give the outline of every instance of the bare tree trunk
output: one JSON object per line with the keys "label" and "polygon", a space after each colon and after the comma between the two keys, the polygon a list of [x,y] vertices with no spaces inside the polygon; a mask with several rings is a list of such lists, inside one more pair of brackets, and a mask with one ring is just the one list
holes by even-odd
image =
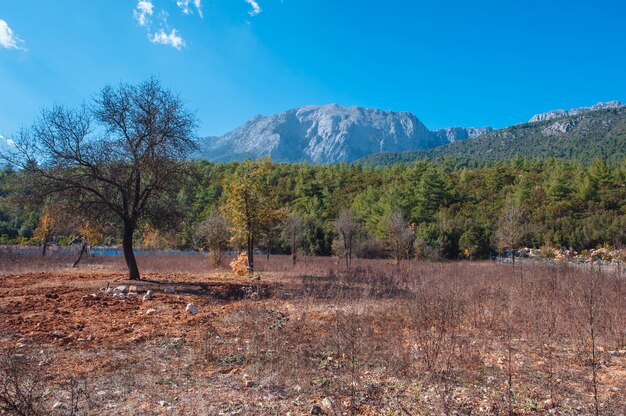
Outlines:
{"label": "bare tree trunk", "polygon": [[44,257],[46,255],[49,241],[49,235],[46,235],[43,240],[42,247],[42,257]]}
{"label": "bare tree trunk", "polygon": [[126,263],[128,268],[130,280],[139,280],[140,276],[136,259],[134,254],[133,247],[133,241],[134,225],[128,223],[124,223],[123,246],[123,251]]}
{"label": "bare tree trunk", "polygon": [[352,242],[350,239],[349,248],[348,246],[347,261],[347,267],[349,268],[351,267],[352,257]]}
{"label": "bare tree trunk", "polygon": [[74,268],[78,267],[79,264],[82,259],[83,256],[87,250],[87,243],[85,242],[83,242],[81,246],[81,249],[78,257],[75,261],[72,266]]}
{"label": "bare tree trunk", "polygon": [[598,381],[597,370],[598,361],[596,343],[597,333],[596,335],[598,299],[597,298],[598,280],[597,272],[593,272],[589,281],[589,290],[587,302],[587,316],[589,328],[589,333],[591,348],[592,385],[593,389],[594,409],[594,414],[597,416],[600,414],[599,407]]}
{"label": "bare tree trunk", "polygon": [[254,272],[254,241],[253,236],[249,235],[247,239],[247,247],[248,269],[251,274],[252,273]]}

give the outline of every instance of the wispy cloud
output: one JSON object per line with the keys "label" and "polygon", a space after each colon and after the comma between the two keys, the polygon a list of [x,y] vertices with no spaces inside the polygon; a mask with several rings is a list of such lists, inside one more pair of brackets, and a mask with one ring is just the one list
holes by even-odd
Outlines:
{"label": "wispy cloud", "polygon": [[177,33],[176,29],[172,29],[169,34],[162,28],[159,31],[151,35],[150,40],[152,43],[170,46],[175,48],[179,50],[186,45],[182,37]]}
{"label": "wispy cloud", "polygon": [[202,18],[203,16],[201,2],[201,0],[177,0],[176,3],[177,5],[185,15],[194,13],[190,6],[193,2],[193,5],[197,11],[199,16]]}
{"label": "wispy cloud", "polygon": [[[161,8],[166,0],[138,0],[133,11],[134,18],[140,26],[144,27],[147,33],[149,39],[151,43],[174,47],[179,50],[186,46],[185,40],[176,29],[168,25],[168,14],[166,10]],[[196,13],[202,18],[203,17],[202,0],[174,0],[177,6],[184,15],[188,15]],[[256,16],[262,12],[262,8],[256,0],[243,0],[252,8],[247,12],[252,17]],[[155,20],[161,22],[159,23],[154,23]],[[155,27],[159,27],[158,32]],[[154,6],[157,4],[158,9]],[[160,9],[160,12],[155,12]]]}
{"label": "wispy cloud", "polygon": [[[146,29],[148,39],[151,43],[174,47],[179,50],[185,46],[185,41],[175,28],[170,28],[167,21],[168,15],[167,11],[161,9],[160,12],[155,14],[155,6],[152,0],[138,0],[133,13],[134,17],[138,24]],[[188,4],[192,1],[199,11],[201,0],[177,0],[177,4],[185,14],[191,13]],[[160,30],[154,31],[153,18],[160,20]]]}
{"label": "wispy cloud", "polygon": [[249,15],[253,17],[261,13],[262,11],[261,7],[260,6],[257,1],[253,0],[245,0],[245,2],[249,4],[252,8],[248,13],[249,13]]}
{"label": "wispy cloud", "polygon": [[24,41],[19,38],[8,25],[6,21],[0,19],[0,47],[8,49],[26,50],[24,46]]}
{"label": "wispy cloud", "polygon": [[15,141],[9,138],[7,138],[2,135],[0,135],[0,144],[3,142],[7,144],[7,145],[12,147],[15,146]]}
{"label": "wispy cloud", "polygon": [[139,0],[134,11],[133,12],[134,16],[137,21],[141,26],[145,26],[149,25],[150,21],[150,16],[153,16],[154,6],[151,0]]}

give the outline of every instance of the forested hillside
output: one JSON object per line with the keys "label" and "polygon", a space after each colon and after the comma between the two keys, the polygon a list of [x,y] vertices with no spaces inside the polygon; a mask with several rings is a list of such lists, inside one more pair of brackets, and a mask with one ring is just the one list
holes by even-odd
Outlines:
{"label": "forested hillside", "polygon": [[[187,178],[180,186],[176,201],[181,218],[175,226],[159,229],[149,224],[142,224],[133,238],[145,247],[198,248],[197,229],[204,220],[217,214],[224,216],[229,202],[229,191],[255,165],[264,164],[263,173],[251,180],[263,182],[263,196],[284,212],[266,230],[256,247],[277,252],[289,252],[291,245],[284,232],[287,217],[295,215],[302,219],[301,249],[309,254],[330,255],[337,237],[337,219],[342,212],[352,212],[359,223],[357,256],[386,256],[394,218],[409,224],[415,237],[411,252],[456,259],[464,255],[485,256],[498,249],[499,233],[506,227],[507,213],[515,212],[516,229],[523,230],[518,246],[540,247],[546,245],[580,250],[593,248],[604,243],[618,245],[626,242],[626,159],[616,164],[596,159],[586,166],[579,162],[548,159],[544,161],[517,158],[509,162],[497,162],[481,168],[457,168],[451,163],[423,160],[404,165],[376,168],[350,164],[330,166],[313,166],[305,164],[274,164],[267,161],[221,164],[202,162],[185,163]],[[26,207],[14,202],[12,189],[19,183],[20,173],[6,169],[1,172],[0,234],[4,243],[39,243],[43,212],[54,217],[54,208],[46,205]],[[119,244],[120,237],[113,228],[100,224],[101,236],[95,243]],[[54,241],[67,244],[77,232],[66,229],[53,237]]]}
{"label": "forested hillside", "polygon": [[487,133],[469,140],[456,142],[429,150],[394,153],[383,153],[364,158],[360,162],[373,165],[386,165],[414,160],[420,158],[433,158],[450,157],[475,164],[480,161],[509,160],[516,156],[531,158],[535,157],[544,158],[552,157],[577,160],[587,164],[595,158],[602,158],[609,161],[620,162],[626,155],[626,108],[597,111],[543,121],[520,124]]}

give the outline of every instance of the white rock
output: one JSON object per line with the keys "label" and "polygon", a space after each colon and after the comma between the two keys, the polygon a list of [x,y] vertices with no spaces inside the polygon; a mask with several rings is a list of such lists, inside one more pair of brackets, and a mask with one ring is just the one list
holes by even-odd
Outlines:
{"label": "white rock", "polygon": [[121,286],[117,286],[113,291],[114,294],[126,293],[128,290],[127,286],[123,285],[119,285]]}
{"label": "white rock", "polygon": [[333,401],[329,397],[325,397],[322,401],[320,405],[320,406],[324,412],[328,415],[336,415],[337,413],[335,405]]}
{"label": "white rock", "polygon": [[143,295],[143,299],[144,301],[151,300],[153,298],[153,294],[151,290],[148,290],[144,296]]}
{"label": "white rock", "polygon": [[197,314],[198,310],[198,309],[194,304],[190,303],[186,306],[186,312],[187,312],[193,315]]}
{"label": "white rock", "polygon": [[156,309],[152,308],[148,309],[147,309],[145,313],[147,314],[145,315],[150,315],[156,313],[157,311]]}
{"label": "white rock", "polygon": [[548,111],[549,112],[534,115],[528,122],[534,122],[550,120],[563,117],[579,115],[584,113],[606,109],[610,109],[621,108],[625,106],[625,104],[619,101],[615,100],[614,101],[604,102],[600,102],[592,106],[586,107],[575,108],[568,110],[561,110],[563,109]]}

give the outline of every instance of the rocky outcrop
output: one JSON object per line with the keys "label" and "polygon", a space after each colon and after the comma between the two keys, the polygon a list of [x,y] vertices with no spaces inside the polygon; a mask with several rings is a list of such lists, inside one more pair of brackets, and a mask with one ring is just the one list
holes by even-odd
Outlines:
{"label": "rocky outcrop", "polygon": [[537,122],[551,120],[557,118],[579,115],[584,113],[601,110],[621,108],[626,106],[625,104],[616,100],[598,103],[592,106],[575,108],[568,110],[558,109],[560,110],[554,110],[534,115],[528,122]]}
{"label": "rocky outcrop", "polygon": [[439,137],[446,140],[450,143],[458,141],[470,139],[493,131],[492,127],[483,127],[477,128],[471,127],[467,128],[463,127],[449,127],[451,128],[440,129],[433,132]]}

